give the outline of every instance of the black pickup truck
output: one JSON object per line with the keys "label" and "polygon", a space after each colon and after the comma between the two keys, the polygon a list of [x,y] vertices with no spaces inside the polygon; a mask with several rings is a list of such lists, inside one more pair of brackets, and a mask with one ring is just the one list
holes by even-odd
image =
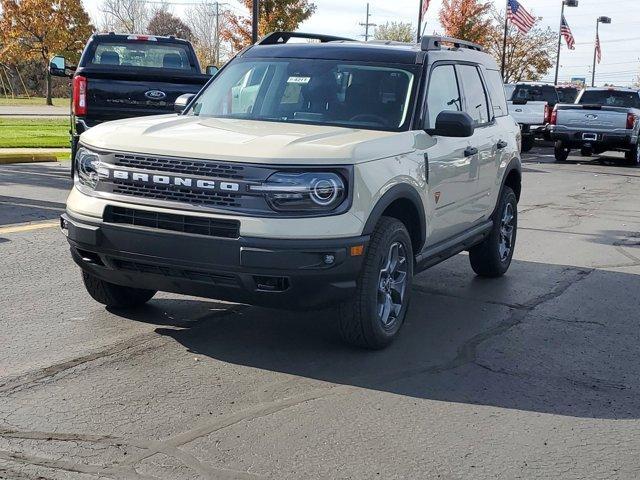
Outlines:
{"label": "black pickup truck", "polygon": [[175,100],[182,94],[195,94],[203,87],[215,72],[215,67],[207,67],[207,73],[203,74],[193,48],[188,41],[170,37],[108,33],[93,35],[87,43],[77,66],[68,65],[63,56],[52,57],[48,70],[52,76],[72,77],[71,120],[71,136],[72,158],[74,158],[80,133],[102,122],[132,117],[173,113]]}

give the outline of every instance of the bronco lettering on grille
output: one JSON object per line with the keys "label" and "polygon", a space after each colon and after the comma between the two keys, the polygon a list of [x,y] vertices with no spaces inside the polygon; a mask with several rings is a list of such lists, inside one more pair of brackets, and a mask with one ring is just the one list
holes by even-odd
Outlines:
{"label": "bronco lettering on grille", "polygon": [[144,173],[119,170],[110,170],[111,174],[111,179],[116,180],[127,180],[146,184],[161,185],[172,185],[180,187],[188,187],[206,190],[217,190],[229,192],[235,192],[239,191],[239,184],[234,182],[206,180],[179,176],[167,175],[152,175]]}

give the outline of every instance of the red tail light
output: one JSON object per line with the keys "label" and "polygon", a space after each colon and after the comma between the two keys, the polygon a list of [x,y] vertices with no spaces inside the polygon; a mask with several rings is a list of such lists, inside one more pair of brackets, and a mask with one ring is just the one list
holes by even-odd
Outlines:
{"label": "red tail light", "polygon": [[544,113],[544,120],[545,124],[548,123],[550,123],[551,111],[549,104],[545,104]]}
{"label": "red tail light", "polygon": [[633,114],[632,113],[628,113],[627,118],[627,123],[626,128],[630,130],[632,130],[635,126],[636,120],[637,122],[637,117]]}
{"label": "red tail light", "polygon": [[83,116],[87,114],[87,79],[82,76],[76,76],[73,78],[72,99],[72,103],[73,113],[78,116]]}
{"label": "red tail light", "polygon": [[549,123],[552,125],[556,125],[557,123],[557,108],[555,108],[551,111],[550,116]]}

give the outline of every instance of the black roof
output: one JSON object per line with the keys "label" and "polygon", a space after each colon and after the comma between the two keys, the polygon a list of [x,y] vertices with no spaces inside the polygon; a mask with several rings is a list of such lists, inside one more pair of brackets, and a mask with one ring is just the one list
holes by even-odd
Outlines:
{"label": "black roof", "polygon": [[332,41],[327,43],[298,43],[262,45],[255,45],[244,52],[242,57],[249,58],[303,58],[326,59],[407,64],[416,64],[418,55],[420,51],[419,45],[401,44],[370,43],[343,41]]}

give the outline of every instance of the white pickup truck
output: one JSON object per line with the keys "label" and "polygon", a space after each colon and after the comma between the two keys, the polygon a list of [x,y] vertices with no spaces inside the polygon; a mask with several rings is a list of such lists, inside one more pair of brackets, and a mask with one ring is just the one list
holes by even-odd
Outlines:
{"label": "white pickup truck", "polygon": [[583,91],[574,105],[558,104],[552,113],[550,124],[551,137],[555,142],[555,156],[557,161],[566,161],[571,149],[580,149],[583,156],[589,156],[594,153],[600,154],[606,151],[624,151],[627,163],[640,166],[640,150],[637,145],[640,127],[640,93],[637,89],[617,88],[590,88]]}
{"label": "white pickup truck", "polygon": [[522,152],[528,152],[533,146],[535,138],[544,138],[547,126],[553,108],[558,102],[558,94],[555,87],[551,85],[535,83],[518,83],[513,90],[508,102],[509,113],[516,121],[520,126],[522,133]]}

